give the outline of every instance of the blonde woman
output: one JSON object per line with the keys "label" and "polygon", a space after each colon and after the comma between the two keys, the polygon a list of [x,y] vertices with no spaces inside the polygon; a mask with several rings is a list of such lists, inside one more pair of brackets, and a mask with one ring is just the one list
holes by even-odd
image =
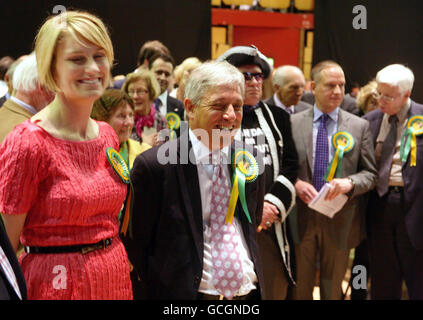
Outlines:
{"label": "blonde woman", "polygon": [[196,68],[202,64],[198,58],[194,57],[190,57],[185,59],[182,63],[175,68],[174,75],[175,81],[178,87],[170,94],[179,100],[183,102],[185,97],[185,86],[191,72]]}
{"label": "blonde woman", "polygon": [[68,11],[60,15],[47,19],[39,31],[36,39],[35,48],[40,79],[43,85],[57,93],[54,101],[26,122],[16,127],[0,147],[0,211],[3,215],[7,232],[16,251],[19,239],[27,251],[19,258],[28,285],[28,299],[132,299],[132,294],[127,254],[118,235],[118,215],[126,195],[127,188],[114,171],[106,156],[106,147],[119,148],[118,136],[108,124],[90,119],[93,102],[100,97],[108,84],[113,57],[113,48],[107,30],[101,20],[89,13],[74,11]]}

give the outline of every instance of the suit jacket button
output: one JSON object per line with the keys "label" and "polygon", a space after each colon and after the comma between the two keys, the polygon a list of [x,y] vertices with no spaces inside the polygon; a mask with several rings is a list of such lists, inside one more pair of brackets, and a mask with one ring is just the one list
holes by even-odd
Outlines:
{"label": "suit jacket button", "polygon": [[278,144],[281,148],[282,146],[282,141],[280,140],[279,139]]}
{"label": "suit jacket button", "polygon": [[200,282],[200,278],[197,276],[195,276],[194,279],[194,283],[196,284]]}

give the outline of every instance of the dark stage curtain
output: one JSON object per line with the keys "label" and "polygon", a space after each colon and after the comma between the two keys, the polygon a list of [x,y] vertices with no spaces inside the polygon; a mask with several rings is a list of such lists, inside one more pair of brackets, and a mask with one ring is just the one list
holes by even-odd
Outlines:
{"label": "dark stage curtain", "polygon": [[0,57],[8,55],[16,58],[33,50],[33,44],[36,33],[46,17],[53,14],[53,8],[59,4],[64,6],[67,10],[74,9],[86,10],[99,16],[109,26],[115,51],[116,65],[113,70],[114,75],[125,74],[134,70],[139,49],[144,42],[150,40],[159,40],[169,47],[177,64],[181,63],[186,57],[195,56],[202,60],[210,59],[211,51],[211,9],[210,0],[86,0],[61,1],[53,0],[39,0],[33,1],[23,0],[3,1],[0,13],[0,27],[2,32],[0,50]]}
{"label": "dark stage curtain", "polygon": [[[419,0],[315,0],[315,30],[313,54],[313,64],[326,59],[332,59],[341,64],[344,69],[347,81],[347,90],[349,90],[351,82],[355,81],[362,85],[374,78],[378,70],[389,64],[398,63],[406,65],[414,72],[415,82],[412,94],[412,99],[423,104],[423,1]],[[367,16],[366,22],[360,19],[363,15],[364,10]],[[357,13],[352,13],[355,6]]]}

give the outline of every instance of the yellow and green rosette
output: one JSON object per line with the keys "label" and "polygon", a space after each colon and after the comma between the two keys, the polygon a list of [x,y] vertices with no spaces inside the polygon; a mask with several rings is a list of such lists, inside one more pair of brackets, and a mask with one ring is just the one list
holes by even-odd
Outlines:
{"label": "yellow and green rosette", "polygon": [[133,194],[132,185],[130,179],[130,173],[127,165],[122,156],[114,149],[109,146],[106,150],[106,155],[109,163],[115,172],[119,177],[121,181],[128,185],[128,190],[123,211],[123,216],[120,228],[120,234],[123,234],[123,236],[126,236],[129,225],[130,217],[131,214],[133,201],[132,200],[132,192]]}
{"label": "yellow and green rosette", "polygon": [[235,210],[238,198],[239,198],[242,207],[249,222],[252,223],[247,204],[245,192],[245,185],[246,183],[255,181],[257,179],[259,170],[257,161],[252,154],[244,149],[236,149],[233,155],[232,163],[234,168],[233,172],[232,184],[232,188],[225,223],[231,223],[232,225]]}
{"label": "yellow and green rosette", "polygon": [[170,130],[170,135],[169,140],[172,140],[177,138],[176,131],[180,126],[181,121],[180,117],[177,113],[173,112],[170,112],[166,114],[166,119],[168,127]]}
{"label": "yellow and green rosette", "polygon": [[334,177],[338,178],[341,177],[342,169],[342,163],[344,154],[350,151],[354,146],[354,140],[353,136],[349,133],[345,131],[339,131],[333,135],[332,140],[332,145],[336,151],[334,156],[328,168],[324,177],[324,180],[330,182]]}
{"label": "yellow and green rosette", "polygon": [[400,156],[402,162],[406,162],[407,158],[411,150],[410,162],[410,166],[416,166],[417,154],[417,141],[416,137],[421,135],[423,132],[423,115],[416,115],[409,119],[407,124],[407,128],[404,134],[401,139],[400,150]]}

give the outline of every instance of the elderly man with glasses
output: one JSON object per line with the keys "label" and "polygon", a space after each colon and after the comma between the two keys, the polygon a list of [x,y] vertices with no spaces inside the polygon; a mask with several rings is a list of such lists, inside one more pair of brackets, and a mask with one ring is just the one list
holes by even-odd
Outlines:
{"label": "elderly man with glasses", "polygon": [[237,138],[255,146],[265,154],[266,195],[264,199],[263,216],[258,231],[258,237],[259,249],[263,264],[265,287],[264,299],[286,299],[289,287],[295,285],[294,262],[294,254],[289,230],[285,220],[295,202],[295,191],[294,184],[297,177],[298,163],[298,158],[292,135],[289,114],[278,107],[261,102],[263,79],[268,77],[271,73],[271,68],[265,56],[254,46],[238,46],[230,49],[217,59],[221,61],[227,61],[235,66],[243,73],[245,80],[245,96],[243,110],[243,117],[240,134]]}
{"label": "elderly man with glasses", "polygon": [[369,113],[364,117],[369,121],[375,147],[375,153],[378,166],[378,182],[377,187],[371,194],[368,211],[368,218],[371,276],[371,293],[372,299],[402,299],[402,281],[405,280],[410,299],[423,299],[423,217],[422,213],[423,203],[423,190],[422,186],[423,170],[423,105],[415,103],[410,97],[414,81],[413,71],[399,63],[387,66],[378,72],[376,77],[377,87],[376,96],[379,108]]}

